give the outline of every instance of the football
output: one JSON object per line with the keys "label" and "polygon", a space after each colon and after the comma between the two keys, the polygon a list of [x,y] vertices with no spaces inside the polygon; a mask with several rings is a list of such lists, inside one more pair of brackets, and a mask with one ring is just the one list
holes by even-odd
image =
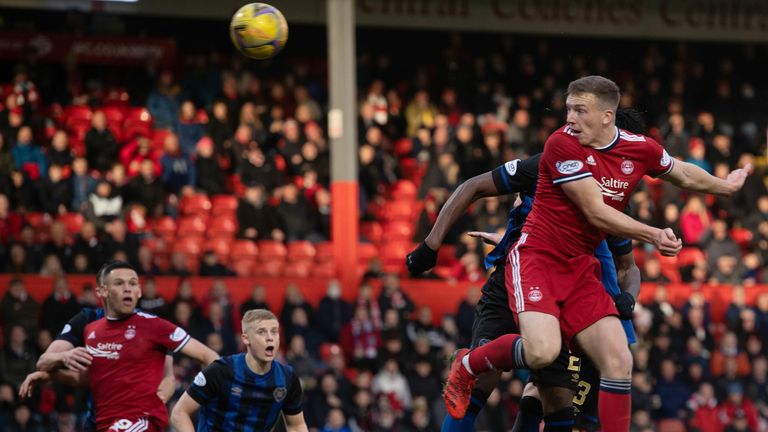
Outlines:
{"label": "football", "polygon": [[233,15],[230,25],[230,34],[232,42],[241,53],[248,57],[261,60],[271,58],[281,51],[285,45],[288,37],[288,25],[282,13],[276,8],[270,5],[262,3],[252,3],[243,6]]}

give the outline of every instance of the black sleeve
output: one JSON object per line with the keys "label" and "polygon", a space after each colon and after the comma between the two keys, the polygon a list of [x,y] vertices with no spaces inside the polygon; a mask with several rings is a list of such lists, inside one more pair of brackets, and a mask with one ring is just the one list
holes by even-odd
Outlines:
{"label": "black sleeve", "polygon": [[632,241],[628,239],[615,236],[609,235],[606,239],[609,249],[614,256],[623,256],[629,254],[633,252]]}
{"label": "black sleeve", "polygon": [[187,388],[186,392],[191,398],[201,405],[206,405],[210,400],[219,396],[229,373],[227,366],[220,358],[197,374],[193,380],[193,383]]}
{"label": "black sleeve", "polygon": [[70,319],[55,340],[61,340],[69,342],[75,347],[79,347],[84,346],[84,334],[86,326],[90,321],[88,317],[88,311],[84,309]]}
{"label": "black sleeve", "polygon": [[299,379],[294,372],[291,376],[291,380],[288,389],[286,398],[282,410],[285,415],[295,415],[300,414],[303,410],[303,391]]}
{"label": "black sleeve", "polygon": [[515,160],[509,161],[493,170],[492,173],[493,180],[498,192],[506,194],[510,194],[532,189],[536,184],[538,177],[538,167],[541,154],[537,154],[525,160]]}

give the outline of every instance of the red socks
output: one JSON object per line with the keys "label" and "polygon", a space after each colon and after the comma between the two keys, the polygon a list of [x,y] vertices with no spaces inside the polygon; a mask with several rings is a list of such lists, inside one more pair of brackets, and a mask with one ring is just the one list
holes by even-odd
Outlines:
{"label": "red socks", "polygon": [[600,386],[598,407],[599,417],[602,432],[625,432],[629,431],[631,419],[631,379],[614,379],[602,378]]}
{"label": "red socks", "polygon": [[[493,370],[507,371],[519,368],[526,368],[524,357],[522,339],[520,335],[514,334],[507,334],[481,346],[472,350],[468,355],[468,364],[472,374],[477,375]],[[466,367],[467,363],[465,360],[464,364]]]}

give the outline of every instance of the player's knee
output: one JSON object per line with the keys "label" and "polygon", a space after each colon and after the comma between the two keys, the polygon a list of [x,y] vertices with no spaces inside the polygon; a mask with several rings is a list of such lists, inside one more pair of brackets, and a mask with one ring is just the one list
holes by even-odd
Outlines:
{"label": "player's knee", "polygon": [[559,354],[561,349],[560,342],[558,339],[557,343],[541,341],[540,343],[528,344],[525,347],[525,356],[528,367],[532,369],[541,369],[553,363]]}
{"label": "player's knee", "polygon": [[622,349],[618,349],[611,353],[606,353],[602,357],[599,367],[600,371],[602,377],[611,378],[623,378],[630,377],[633,365],[633,361],[631,353],[627,346]]}

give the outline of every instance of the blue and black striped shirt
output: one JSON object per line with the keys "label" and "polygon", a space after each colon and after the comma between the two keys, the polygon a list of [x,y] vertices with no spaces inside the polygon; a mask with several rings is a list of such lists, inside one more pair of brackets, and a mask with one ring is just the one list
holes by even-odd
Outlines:
{"label": "blue and black striped shirt", "polygon": [[242,353],[218,359],[197,375],[187,392],[201,407],[198,422],[197,431],[230,431],[259,432],[272,430],[282,411],[286,415],[301,414],[303,394],[299,380],[291,367],[273,360],[270,372],[260,376],[249,369],[246,363],[246,354]]}

